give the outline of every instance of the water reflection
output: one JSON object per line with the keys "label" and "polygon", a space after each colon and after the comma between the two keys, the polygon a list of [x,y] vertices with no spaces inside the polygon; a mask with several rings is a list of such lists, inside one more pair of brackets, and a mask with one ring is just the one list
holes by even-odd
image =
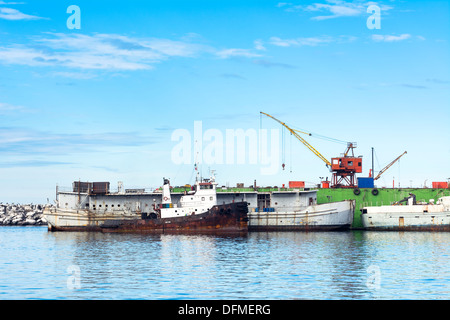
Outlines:
{"label": "water reflection", "polygon": [[[450,233],[349,231],[345,232],[266,232],[250,233],[246,236],[162,235],[79,233],[64,232],[58,233],[49,233],[39,228],[4,228],[0,234],[3,247],[1,253],[5,259],[0,268],[0,274],[9,276],[0,286],[0,298],[13,299],[33,298],[64,299],[448,299],[450,282],[448,275],[450,270],[449,251]],[[80,287],[75,289],[68,287],[67,282],[71,275],[67,271],[69,266],[78,266],[80,271]],[[18,271],[18,266],[28,271],[26,277]],[[21,240],[20,252],[12,249]]]}

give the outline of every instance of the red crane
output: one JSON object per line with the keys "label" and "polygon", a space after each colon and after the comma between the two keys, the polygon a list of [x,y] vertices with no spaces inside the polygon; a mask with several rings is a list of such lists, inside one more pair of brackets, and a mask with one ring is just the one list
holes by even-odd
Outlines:
{"label": "red crane", "polygon": [[[310,150],[320,158],[332,172],[332,176],[331,187],[336,188],[353,188],[357,187],[355,180],[355,173],[362,173],[362,157],[355,157],[353,148],[356,148],[356,143],[348,142],[346,152],[340,157],[331,158],[331,163],[319,152],[297,133],[312,135],[298,130],[296,130],[291,128],[285,123],[266,113],[259,112],[273,119],[283,125],[286,129],[306,146]],[[284,170],[284,163],[283,168]]]}

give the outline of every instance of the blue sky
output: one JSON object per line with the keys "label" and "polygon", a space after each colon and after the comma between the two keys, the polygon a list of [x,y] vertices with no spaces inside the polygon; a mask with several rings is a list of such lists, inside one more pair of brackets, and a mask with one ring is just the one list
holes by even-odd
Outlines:
{"label": "blue sky", "polygon": [[[450,118],[450,10],[448,1],[264,1],[76,1],[0,1],[0,193],[2,202],[43,202],[54,199],[56,185],[70,187],[73,180],[110,181],[114,189],[118,181],[123,181],[126,188],[160,186],[163,177],[170,177],[174,186],[191,182],[193,163],[178,165],[171,160],[171,152],[177,143],[170,138],[176,129],[194,130],[194,121],[202,121],[203,130],[214,129],[225,134],[227,129],[281,129],[280,125],[268,118],[260,118],[260,110],[271,114],[293,127],[343,141],[357,142],[356,155],[363,155],[363,176],[367,176],[371,165],[371,147],[376,148],[375,171],[379,170],[406,150],[407,154],[378,180],[378,185],[391,187],[394,178],[396,186],[430,186],[432,181],[446,181],[450,176],[449,122]],[[318,184],[320,177],[331,176],[324,163],[301,144],[286,134],[279,162],[285,161],[287,170],[278,169],[276,174],[262,175],[260,163],[201,165],[202,174],[207,175],[209,169],[216,169],[219,184],[232,186],[239,182],[249,185],[256,179],[259,185],[280,185],[294,179]],[[346,149],[344,144],[313,137],[305,138],[327,158],[338,156]],[[380,7],[381,29],[369,29],[367,9],[371,4]],[[81,29],[68,29],[67,20],[72,16],[66,10],[71,4],[80,7]]]}

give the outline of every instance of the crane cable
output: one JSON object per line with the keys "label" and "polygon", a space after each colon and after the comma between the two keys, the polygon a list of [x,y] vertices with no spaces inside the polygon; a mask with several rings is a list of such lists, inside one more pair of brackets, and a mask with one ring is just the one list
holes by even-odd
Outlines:
{"label": "crane cable", "polygon": [[[323,161],[325,162],[327,167],[331,168],[331,163],[318,151],[304,139],[296,132],[300,132],[302,131],[298,130],[294,130],[288,126],[283,122],[272,116],[266,113],[262,112],[259,114],[263,114],[273,119],[281,124],[286,128],[299,140],[311,151]],[[306,133],[304,132],[302,132],[302,133]]]}

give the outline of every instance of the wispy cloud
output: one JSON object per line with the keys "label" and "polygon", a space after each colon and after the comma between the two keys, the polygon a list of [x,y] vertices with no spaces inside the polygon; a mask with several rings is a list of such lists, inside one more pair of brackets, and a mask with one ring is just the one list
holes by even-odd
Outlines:
{"label": "wispy cloud", "polygon": [[367,7],[372,4],[378,5],[382,11],[388,11],[394,8],[392,6],[381,4],[375,2],[357,1],[350,2],[339,0],[328,0],[324,3],[315,3],[308,5],[298,5],[291,3],[278,3],[277,7],[284,8],[285,11],[294,12],[302,11],[315,14],[311,19],[314,20],[324,20],[342,17],[353,17],[362,15],[367,13]]}
{"label": "wispy cloud", "polygon": [[429,87],[424,85],[413,83],[404,82],[402,83],[373,83],[375,84],[362,83],[358,85],[355,86],[356,89],[365,90],[373,88],[394,88],[401,87],[411,89],[417,89],[421,90],[425,89],[429,89]]}
{"label": "wispy cloud", "polygon": [[450,84],[450,81],[446,80],[439,79],[433,78],[429,78],[425,80],[428,82],[429,82],[437,84]]}
{"label": "wispy cloud", "polygon": [[7,162],[0,161],[0,168],[5,168],[24,167],[41,167],[59,165],[64,165],[71,164],[70,162],[50,161],[40,160],[30,159],[32,160],[6,161]]}
{"label": "wispy cloud", "polygon": [[253,60],[253,63],[260,66],[268,68],[275,67],[279,67],[289,69],[295,69],[296,67],[296,66],[289,64],[276,62],[268,61],[270,60],[256,59],[258,60]]}
{"label": "wispy cloud", "polygon": [[265,51],[267,49],[264,46],[264,44],[262,40],[260,39],[258,39],[254,41],[254,45],[256,50],[261,50]]}
{"label": "wispy cloud", "polygon": [[4,103],[0,102],[0,115],[5,115],[10,114],[21,113],[29,111],[30,110],[22,106],[14,105],[8,103]]}
{"label": "wispy cloud", "polygon": [[376,35],[372,35],[372,40],[379,42],[394,42],[406,40],[411,38],[411,35],[409,34],[402,34],[397,36],[395,35],[384,35],[374,34]]}
{"label": "wispy cloud", "polygon": [[[23,13],[16,9],[3,7],[0,7],[0,19],[9,20],[33,20],[48,19],[41,17],[27,14]],[[5,4],[21,4],[19,3],[10,3],[0,2],[0,5]]]}
{"label": "wispy cloud", "polygon": [[91,79],[96,77],[96,75],[91,73],[70,72],[53,72],[52,75],[58,77],[62,77],[74,79]]}
{"label": "wispy cloud", "polygon": [[151,69],[154,64],[173,57],[186,57],[193,56],[199,49],[195,44],[165,39],[140,39],[114,34],[98,34],[92,35],[74,34],[48,33],[46,37],[35,37],[30,45],[15,45],[0,48],[0,61],[7,64],[17,64],[33,66],[59,66],[77,69],[129,70],[136,70]]}
{"label": "wispy cloud", "polygon": [[400,83],[400,86],[413,89],[428,89],[428,87],[423,85],[419,85],[406,83],[402,83],[401,85]]}
{"label": "wispy cloud", "polygon": [[[76,78],[85,77],[80,73],[72,70],[81,70],[133,71],[153,69],[155,65],[164,61],[178,57],[184,57],[195,58],[204,54],[223,59],[238,58],[252,58],[263,56],[248,49],[232,48],[219,50],[212,47],[191,42],[190,38],[185,41],[155,38],[137,38],[115,34],[95,34],[91,35],[81,34],[45,33],[45,36],[34,36],[28,44],[16,44],[0,47],[0,63],[44,67],[60,67],[72,69],[68,71],[57,71],[58,75],[68,77],[72,75]],[[94,77],[91,73],[88,77]]]}
{"label": "wispy cloud", "polygon": [[249,58],[260,57],[263,55],[255,53],[248,49],[229,48],[231,49],[224,49],[217,52],[216,51],[216,55],[220,58],[225,59],[229,58],[242,57]]}
{"label": "wispy cloud", "polygon": [[238,74],[232,73],[224,73],[219,75],[221,76],[219,77],[233,79],[246,80],[246,78]]}
{"label": "wispy cloud", "polygon": [[35,157],[41,155],[65,155],[102,150],[106,148],[143,146],[155,143],[155,138],[149,136],[145,136],[135,132],[110,132],[90,134],[88,133],[70,134],[64,133],[56,133],[17,127],[0,127],[0,153],[11,156],[28,155]]}
{"label": "wispy cloud", "polygon": [[325,43],[333,42],[331,37],[319,37],[302,38],[286,39],[282,39],[278,37],[271,37],[269,41],[269,43],[273,45],[282,47],[299,46],[316,46]]}
{"label": "wispy cloud", "polygon": [[332,43],[336,43],[353,42],[358,38],[351,36],[342,36],[338,37],[324,36],[318,37],[302,37],[290,39],[282,39],[278,37],[270,37],[269,44],[282,47],[301,46],[315,46]]}

